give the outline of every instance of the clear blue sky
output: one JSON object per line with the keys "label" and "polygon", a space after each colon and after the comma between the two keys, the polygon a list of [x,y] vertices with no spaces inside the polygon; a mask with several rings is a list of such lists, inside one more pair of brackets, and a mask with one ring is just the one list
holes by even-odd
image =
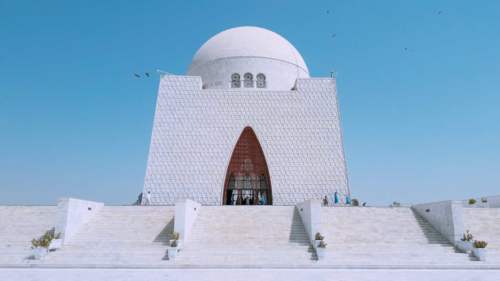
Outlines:
{"label": "clear blue sky", "polygon": [[256,25],[276,31],[291,41],[302,54],[313,76],[328,76],[331,70],[336,70],[351,188],[354,196],[371,203],[386,204],[393,201],[416,202],[487,195],[500,193],[500,1],[489,1],[236,1],[48,1],[0,0],[0,203],[54,204],[59,196],[72,196],[114,203],[133,202],[143,185],[159,76],[137,80],[132,73],[154,72],[157,68],[179,74],[184,74],[193,55],[203,42],[216,33],[233,26]]}

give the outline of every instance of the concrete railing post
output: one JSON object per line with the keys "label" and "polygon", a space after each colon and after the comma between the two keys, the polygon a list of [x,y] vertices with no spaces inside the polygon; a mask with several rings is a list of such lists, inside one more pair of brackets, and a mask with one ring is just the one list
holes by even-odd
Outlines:
{"label": "concrete railing post", "polygon": [[55,234],[60,233],[64,244],[71,240],[74,236],[81,228],[81,227],[97,214],[104,205],[103,203],[83,200],[72,198],[62,198],[58,200],[55,229]]}
{"label": "concrete railing post", "polygon": [[179,233],[179,239],[185,243],[189,239],[191,232],[191,230],[201,208],[201,204],[191,200],[187,199],[186,200],[178,202],[175,205],[174,230],[174,231]]}
{"label": "concrete railing post", "polygon": [[443,201],[431,203],[419,204],[412,206],[412,209],[426,220],[440,233],[450,242],[455,245],[457,240],[459,241],[464,231],[463,211],[462,202],[460,201]]}
{"label": "concrete railing post", "polygon": [[314,243],[316,232],[320,232],[321,216],[321,202],[318,200],[308,200],[303,202],[296,205],[296,207],[300,216],[310,242],[312,244]]}

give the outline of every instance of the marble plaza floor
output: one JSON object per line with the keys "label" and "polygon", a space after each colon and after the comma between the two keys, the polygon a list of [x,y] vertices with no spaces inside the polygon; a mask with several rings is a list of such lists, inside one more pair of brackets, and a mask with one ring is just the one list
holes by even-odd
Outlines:
{"label": "marble plaza floor", "polygon": [[398,270],[392,269],[273,269],[49,269],[38,269],[0,268],[0,280],[33,281],[80,281],[109,280],[132,281],[195,281],[233,280],[237,281],[250,280],[269,281],[274,280],[303,281],[307,280],[326,281],[334,280],[339,281],[379,281],[383,280],[398,281],[499,281],[500,270],[420,270],[402,269]]}

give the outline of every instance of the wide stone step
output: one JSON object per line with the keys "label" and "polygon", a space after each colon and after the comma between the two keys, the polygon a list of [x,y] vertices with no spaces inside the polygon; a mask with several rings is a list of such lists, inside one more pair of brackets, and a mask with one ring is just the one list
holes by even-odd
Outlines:
{"label": "wide stone step", "polygon": [[272,247],[273,245],[277,246],[288,245],[292,245],[309,246],[310,244],[309,242],[304,240],[278,241],[274,242],[270,241],[266,242],[259,241],[245,240],[230,240],[226,239],[222,244],[219,240],[208,241],[204,240],[192,240],[188,241],[189,245],[200,247],[209,247],[210,245],[214,245],[218,246],[223,245],[228,245],[236,247],[244,245],[248,245],[252,247]]}
{"label": "wide stone step", "polygon": [[291,236],[277,235],[263,235],[241,236],[228,236],[208,237],[204,237],[200,235],[193,235],[194,238],[190,238],[190,241],[203,241],[212,242],[222,240],[234,240],[238,241],[245,240],[258,240],[281,241],[302,241],[307,240],[307,235],[295,235]]}
{"label": "wide stone step", "polygon": [[121,244],[115,243],[116,244],[98,246],[100,245],[66,245],[57,252],[62,251],[62,252],[71,251],[97,251],[101,250],[112,251],[139,251],[153,249],[165,249],[169,246],[165,244],[154,244],[150,243],[138,244],[124,244],[126,243]]}
{"label": "wide stone step", "polygon": [[96,256],[86,256],[84,257],[70,258],[66,257],[48,260],[48,259],[42,261],[41,264],[60,265],[66,267],[77,266],[79,267],[89,265],[93,266],[112,265],[126,266],[129,265],[133,266],[136,265],[146,265],[148,266],[166,264],[170,264],[173,262],[167,260],[169,259],[165,256],[149,257],[151,256],[136,256],[132,257],[128,256],[104,257]]}
{"label": "wide stone step", "polygon": [[77,258],[81,259],[85,257],[99,257],[103,258],[108,257],[122,257],[135,258],[138,256],[162,257],[168,252],[165,248],[164,250],[160,250],[156,251],[152,250],[146,251],[117,251],[102,253],[98,253],[87,251],[75,251],[71,253],[49,253],[45,260],[63,258],[77,259]]}
{"label": "wide stone step", "polygon": [[190,240],[186,242],[186,246],[179,254],[176,264],[239,265],[250,264],[292,264],[296,262],[310,262],[312,255],[307,234],[297,213],[294,206],[254,208],[248,206],[231,208],[224,208],[202,207],[193,228]]}

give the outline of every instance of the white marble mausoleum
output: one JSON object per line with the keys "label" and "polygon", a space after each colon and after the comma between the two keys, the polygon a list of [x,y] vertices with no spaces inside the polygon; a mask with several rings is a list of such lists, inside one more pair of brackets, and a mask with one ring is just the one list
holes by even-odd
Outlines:
{"label": "white marble mausoleum", "polygon": [[151,203],[155,205],[171,205],[180,199],[192,199],[205,205],[257,204],[292,205],[308,199],[320,199],[335,192],[347,196],[349,192],[343,146],[335,79],[328,77],[314,78],[309,76],[309,71],[301,55],[291,43],[276,33],[259,27],[237,27],[222,32],[212,37],[196,52],[186,75],[162,75],[160,82],[145,184],[144,193],[151,191]]}

